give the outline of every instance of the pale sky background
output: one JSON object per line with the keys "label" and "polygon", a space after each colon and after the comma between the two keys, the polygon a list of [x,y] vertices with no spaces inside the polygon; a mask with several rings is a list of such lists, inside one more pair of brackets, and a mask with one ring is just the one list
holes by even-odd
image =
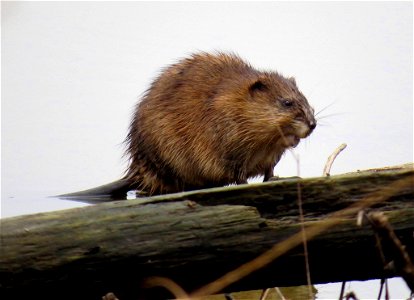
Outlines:
{"label": "pale sky background", "polygon": [[[346,142],[349,146],[337,159],[332,169],[333,174],[369,168],[400,164],[413,161],[413,13],[411,2],[207,2],[162,3],[158,2],[2,2],[1,16],[2,84],[1,98],[2,108],[2,217],[73,207],[82,204],[44,197],[97,186],[119,178],[126,167],[122,143],[126,135],[133,107],[140,96],[163,67],[197,50],[210,51],[215,50],[234,51],[257,68],[275,70],[285,75],[295,77],[299,87],[317,111],[329,106],[320,116],[333,115],[320,121],[313,135],[294,149],[300,157],[300,176],[320,176],[326,159],[339,144]],[[274,171],[282,176],[297,175],[296,163],[289,152]]]}

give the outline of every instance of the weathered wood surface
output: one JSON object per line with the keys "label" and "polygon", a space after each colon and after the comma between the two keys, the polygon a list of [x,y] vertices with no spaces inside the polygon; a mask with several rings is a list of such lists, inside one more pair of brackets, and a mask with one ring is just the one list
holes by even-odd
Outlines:
{"label": "weathered wood surface", "polygon": [[[113,292],[121,299],[137,299],[142,291],[140,284],[147,276],[164,276],[172,279],[189,291],[205,284],[257,256],[300,230],[297,200],[297,180],[235,186],[125,201],[111,202],[88,207],[5,219],[1,219],[1,242],[0,275],[1,295],[7,299],[39,298],[46,299],[98,299],[108,292]],[[337,176],[303,179],[299,179],[306,222],[310,224],[321,221],[329,214],[357,203],[367,195],[403,178],[411,178],[411,185],[399,191],[385,202],[375,205],[374,209],[385,212],[398,237],[406,247],[408,253],[414,258],[414,172],[411,164],[402,169],[353,173]],[[371,226],[356,227],[355,216],[351,216],[308,243],[312,283],[319,283],[349,280],[362,280],[395,276],[392,270],[385,271],[377,250]],[[300,285],[306,283],[303,250],[299,247],[279,258],[265,268],[228,287],[228,291],[248,290],[276,286]]]}

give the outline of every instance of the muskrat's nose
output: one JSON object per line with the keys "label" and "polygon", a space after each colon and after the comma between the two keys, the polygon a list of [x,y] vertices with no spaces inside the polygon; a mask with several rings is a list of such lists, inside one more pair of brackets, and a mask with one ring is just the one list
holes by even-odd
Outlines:
{"label": "muskrat's nose", "polygon": [[312,132],[316,127],[316,121],[312,120],[314,121],[310,121],[309,123],[309,127]]}

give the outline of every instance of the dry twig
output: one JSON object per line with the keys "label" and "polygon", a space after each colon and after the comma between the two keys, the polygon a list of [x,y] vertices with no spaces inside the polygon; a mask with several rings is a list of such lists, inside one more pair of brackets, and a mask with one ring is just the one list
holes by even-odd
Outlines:
{"label": "dry twig", "polygon": [[334,161],[341,151],[343,151],[347,146],[347,144],[343,143],[329,156],[324,168],[323,172],[323,176],[329,176],[332,165]]}
{"label": "dry twig", "polygon": [[286,300],[286,299],[278,287],[276,287],[274,288],[276,292],[281,299],[282,300]]}
{"label": "dry twig", "polygon": [[343,281],[341,286],[340,297],[339,295],[339,300],[342,300],[344,296],[345,287],[346,283],[346,281]]}
{"label": "dry twig", "polygon": [[[404,246],[398,238],[392,228],[388,221],[387,217],[381,213],[376,212],[368,215],[367,217],[379,238],[382,256],[389,261],[393,261],[394,266],[397,272],[405,281],[410,289],[413,294],[414,292],[414,266],[409,255],[406,250]],[[385,254],[383,250],[384,248],[388,249],[387,253],[388,257]]]}
{"label": "dry twig", "polygon": [[189,299],[189,297],[187,293],[176,283],[172,280],[168,278],[153,276],[155,277],[150,277],[145,280],[146,281],[142,284],[144,288],[146,288],[163,287],[173,294],[176,299]]}
{"label": "dry twig", "polygon": [[262,293],[259,299],[260,300],[265,300],[267,297],[271,289],[269,288],[265,288],[267,289],[263,289]]}

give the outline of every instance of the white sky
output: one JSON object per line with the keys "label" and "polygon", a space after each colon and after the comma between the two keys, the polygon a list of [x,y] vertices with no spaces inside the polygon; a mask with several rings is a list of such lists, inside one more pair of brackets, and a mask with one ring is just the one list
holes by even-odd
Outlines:
{"label": "white sky", "polygon": [[[32,200],[24,201],[21,195],[51,195],[93,187],[119,178],[127,164],[122,158],[123,146],[133,106],[161,68],[197,50],[227,50],[236,52],[257,68],[276,70],[288,76],[295,76],[299,87],[317,111],[329,106],[321,115],[334,115],[322,120],[311,137],[296,148],[301,160],[301,177],[320,175],[327,157],[339,144],[346,142],[348,147],[335,162],[332,173],[340,173],[360,169],[405,163],[413,160],[413,55],[412,2],[384,2],[180,2],[2,2],[2,190],[3,216],[55,208],[57,200],[50,201],[52,206],[39,208],[39,203]],[[282,176],[296,175],[296,164],[289,152],[276,168],[275,173]]]}
{"label": "white sky", "polygon": [[[317,111],[329,106],[321,115],[334,115],[322,120],[310,138],[295,149],[300,156],[301,177],[320,175],[327,157],[340,143],[347,142],[348,148],[336,159],[332,174],[367,168],[399,164],[413,161],[413,17],[412,2],[195,2],[1,2],[2,89],[1,93],[2,113],[2,217],[82,205],[43,197],[97,186],[119,178],[126,166],[122,158],[123,146],[133,106],[161,68],[197,50],[223,50],[234,51],[258,68],[276,70],[288,76],[295,76],[299,87]],[[289,152],[276,168],[275,173],[282,176],[296,175],[296,164]],[[408,289],[403,287],[392,291],[394,297],[407,297]],[[364,297],[376,297],[376,289],[373,294]],[[337,297],[337,287],[332,296]]]}

